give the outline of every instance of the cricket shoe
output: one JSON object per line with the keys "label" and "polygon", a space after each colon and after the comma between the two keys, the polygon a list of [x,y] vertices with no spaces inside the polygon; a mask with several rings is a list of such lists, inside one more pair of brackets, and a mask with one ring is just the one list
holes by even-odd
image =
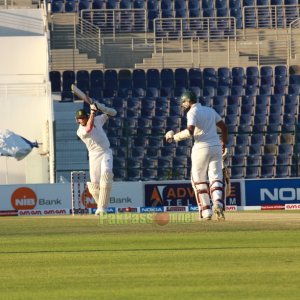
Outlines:
{"label": "cricket shoe", "polygon": [[202,212],[202,216],[203,220],[208,221],[210,221],[212,218],[212,211],[211,209],[207,209],[203,211]]}
{"label": "cricket shoe", "polygon": [[218,222],[219,221],[221,221],[225,220],[223,205],[220,203],[215,203],[214,206],[214,212],[217,217]]}
{"label": "cricket shoe", "polygon": [[103,210],[98,208],[95,213],[95,216],[99,216],[103,214],[104,213]]}

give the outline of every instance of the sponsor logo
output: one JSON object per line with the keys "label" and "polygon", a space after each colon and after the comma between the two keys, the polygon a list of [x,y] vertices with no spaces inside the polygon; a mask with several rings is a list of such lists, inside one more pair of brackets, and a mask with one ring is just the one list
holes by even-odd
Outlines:
{"label": "sponsor logo", "polygon": [[64,209],[58,209],[54,210],[19,210],[18,213],[19,216],[25,216],[42,215],[63,215],[67,214],[67,211]]}
{"label": "sponsor logo", "polygon": [[2,210],[4,211],[0,211],[0,216],[16,216],[18,215],[18,211],[16,210]]}
{"label": "sponsor logo", "polygon": [[285,209],[285,205],[276,204],[272,205],[272,204],[270,205],[263,205],[261,206],[261,210],[283,210]]}
{"label": "sponsor logo", "polygon": [[198,212],[199,210],[198,206],[189,206],[188,209],[189,211],[194,212]]}
{"label": "sponsor logo", "polygon": [[113,207],[108,207],[106,210],[107,213],[115,213],[116,211],[117,210]]}
{"label": "sponsor logo", "polygon": [[300,200],[300,188],[294,188],[285,187],[281,188],[272,188],[274,189],[262,188],[260,190],[260,195],[261,201],[269,201],[267,200],[276,201],[293,201]]}
{"label": "sponsor logo", "polygon": [[36,195],[34,191],[32,189],[25,187],[20,187],[14,191],[11,197],[11,203],[13,208],[17,210],[29,210],[34,209],[36,205],[38,200]]}
{"label": "sponsor logo", "polygon": [[186,208],[182,206],[173,206],[169,207],[170,206],[166,207],[166,211],[186,211]]}
{"label": "sponsor logo", "polygon": [[164,208],[162,207],[141,207],[140,210],[141,213],[145,213],[156,212],[163,212],[164,210]]}
{"label": "sponsor logo", "polygon": [[237,206],[235,205],[227,205],[225,209],[227,211],[237,211]]}
{"label": "sponsor logo", "polygon": [[97,205],[93,198],[88,189],[88,187],[86,187],[86,188],[82,194],[81,197],[81,201],[84,207],[89,208],[97,208]]}
{"label": "sponsor logo", "polygon": [[285,204],[285,209],[288,210],[299,210],[300,208],[300,204]]}
{"label": "sponsor logo", "polygon": [[137,208],[133,208],[132,207],[128,208],[118,208],[118,212],[122,213],[129,212],[137,212]]}
{"label": "sponsor logo", "polygon": [[132,203],[132,199],[128,197],[121,198],[115,197],[110,197],[110,203],[113,204],[129,203]]}

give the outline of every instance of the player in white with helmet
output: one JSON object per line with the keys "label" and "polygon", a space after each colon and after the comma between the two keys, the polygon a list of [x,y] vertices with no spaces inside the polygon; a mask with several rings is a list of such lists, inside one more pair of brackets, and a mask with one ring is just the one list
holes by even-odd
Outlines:
{"label": "player in white with helmet", "polygon": [[[227,139],[227,127],[219,114],[212,108],[203,106],[197,102],[197,97],[192,91],[186,91],[181,97],[181,103],[182,107],[187,114],[187,129],[186,129],[175,134],[172,130],[167,132],[165,136],[167,142],[178,142],[190,138],[194,139],[191,156],[192,167],[191,168],[191,180],[195,195],[202,217],[207,220],[211,220],[213,212],[210,203],[210,197],[213,203],[213,208],[218,220],[224,220],[225,203],[224,199],[225,195],[222,167],[222,154],[225,150],[225,146]],[[221,132],[221,140],[217,131],[218,127]]]}
{"label": "player in white with helmet", "polygon": [[[115,116],[116,112],[114,109],[105,107],[104,105],[98,105],[94,103],[90,105],[91,113],[89,114],[83,109],[76,111],[76,119],[79,125],[77,132],[79,137],[85,144],[88,150],[89,158],[89,162],[90,182],[87,183],[89,190],[97,204],[97,209],[95,215],[99,215],[105,212],[108,205],[112,187],[113,175],[113,158],[112,151],[110,148],[110,143],[103,128],[104,123],[108,120],[109,116]],[[98,110],[102,110],[104,113],[100,115],[95,115]]]}

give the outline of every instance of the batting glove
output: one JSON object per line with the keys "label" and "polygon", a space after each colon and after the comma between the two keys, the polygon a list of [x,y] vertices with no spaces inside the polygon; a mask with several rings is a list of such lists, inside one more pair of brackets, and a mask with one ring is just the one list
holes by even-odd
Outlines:
{"label": "batting glove", "polygon": [[168,143],[171,143],[173,140],[174,135],[174,131],[172,130],[168,131],[165,135],[165,138]]}
{"label": "batting glove", "polygon": [[90,105],[90,110],[94,112],[97,112],[98,111],[98,107],[96,103],[94,103]]}

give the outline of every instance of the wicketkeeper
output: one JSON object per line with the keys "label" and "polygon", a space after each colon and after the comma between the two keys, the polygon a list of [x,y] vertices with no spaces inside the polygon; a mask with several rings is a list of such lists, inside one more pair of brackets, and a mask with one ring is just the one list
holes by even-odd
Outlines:
{"label": "wicketkeeper", "polygon": [[[185,91],[181,97],[181,105],[184,111],[187,112],[187,128],[175,134],[172,130],[167,132],[165,136],[167,142],[178,142],[193,137],[194,141],[191,154],[191,180],[201,216],[207,220],[211,220],[213,212],[211,208],[210,199],[213,203],[213,208],[218,220],[224,220],[225,202],[225,196],[223,176],[222,165],[222,154],[225,150],[225,146],[227,139],[227,127],[219,114],[212,108],[203,106],[197,102],[197,97],[192,91]],[[221,142],[217,129],[218,127],[221,131]]]}
{"label": "wicketkeeper", "polygon": [[[76,119],[79,126],[77,131],[77,135],[85,144],[88,150],[89,158],[89,162],[90,182],[87,182],[89,191],[93,197],[97,204],[97,209],[94,215],[99,215],[103,213],[108,206],[112,187],[113,177],[113,158],[112,151],[110,147],[110,143],[103,128],[104,123],[108,120],[109,117],[116,115],[116,110],[99,103],[92,103],[90,106],[91,112],[89,115],[85,110],[81,109],[76,112]],[[99,115],[95,115],[99,111],[103,113]]]}

